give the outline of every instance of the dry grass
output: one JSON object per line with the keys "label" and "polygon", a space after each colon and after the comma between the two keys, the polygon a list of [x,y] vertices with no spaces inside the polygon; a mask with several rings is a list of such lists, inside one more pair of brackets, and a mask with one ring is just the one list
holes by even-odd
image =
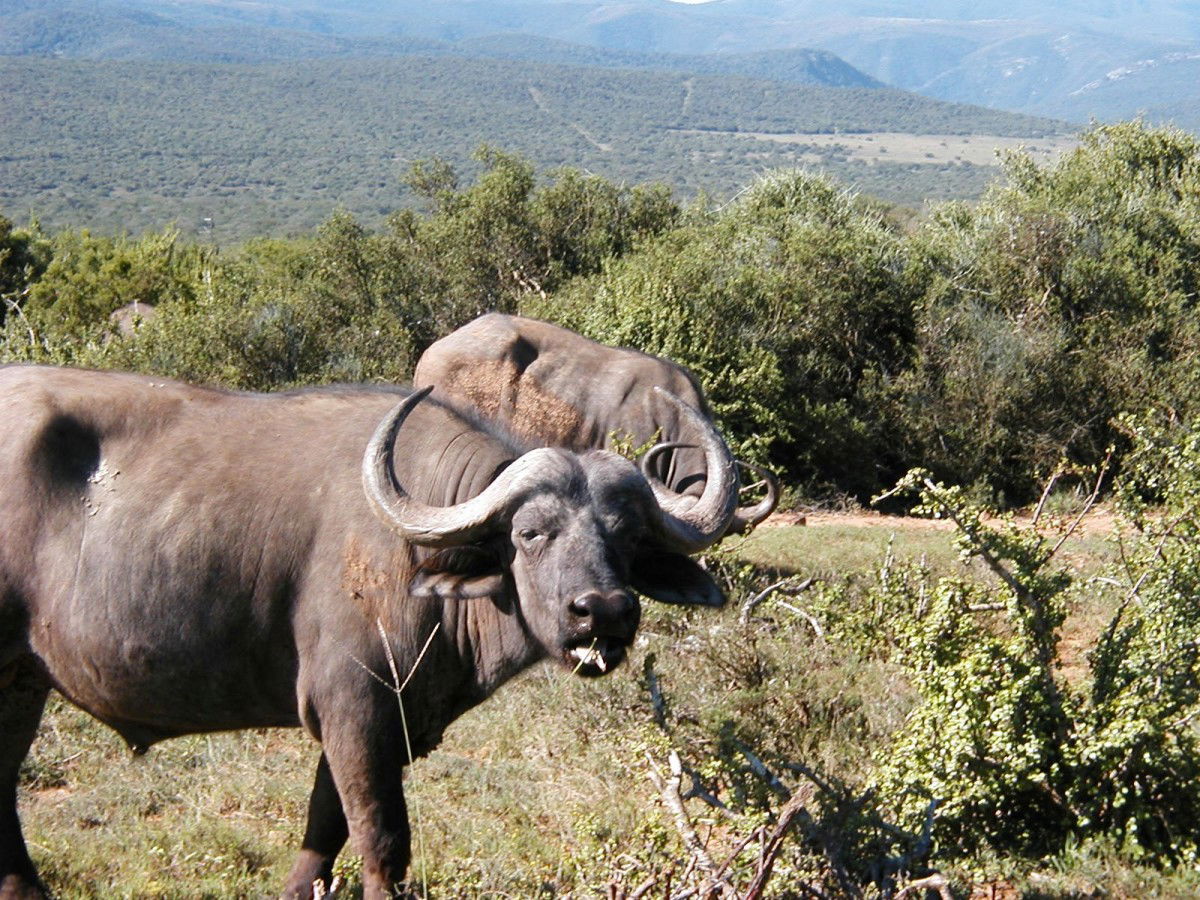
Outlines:
{"label": "dry grass", "polygon": [[[441,748],[412,767],[407,787],[422,815],[429,894],[438,897],[596,897],[615,881],[631,885],[685,857],[678,835],[647,776],[646,752],[663,761],[667,742],[655,719],[641,667],[652,653],[674,730],[670,741],[693,760],[716,752],[722,733],[736,733],[776,758],[792,758],[853,783],[870,764],[871,755],[903,721],[909,703],[905,686],[885,663],[859,660],[822,640],[801,620],[778,619],[768,627],[740,627],[737,598],[720,613],[651,606],[630,661],[605,680],[578,680],[551,666],[538,667],[451,727]],[[24,773],[20,802],[31,850],[51,888],[62,898],[129,897],[266,896],[279,889],[298,843],[317,753],[314,745],[298,732],[267,730],[181,739],[160,744],[144,757],[132,757],[114,734],[57,698],[52,702]],[[878,567],[889,544],[896,558],[926,558],[935,570],[960,566],[945,530],[873,518],[764,529],[740,544],[740,556],[758,564],[830,578],[862,575]],[[1122,886],[1113,895],[1135,896],[1133,884],[1163,896],[1188,896],[1186,875],[1144,873],[1092,855],[1039,874],[963,870],[956,873],[962,886],[989,878],[1008,878],[1033,895],[1067,897],[1105,877]],[[702,804],[691,800],[699,830],[719,846],[737,835]],[[1108,552],[1100,536],[1088,534],[1073,549],[1076,563],[1092,567]],[[1074,653],[1080,654],[1105,611],[1089,607],[1078,611]],[[340,863],[355,897],[354,860]]]}
{"label": "dry grass", "polygon": [[1017,150],[1027,152],[1035,161],[1045,164],[1054,162],[1064,153],[1078,146],[1078,140],[1064,137],[1016,138],[982,134],[964,135],[925,135],[890,132],[820,134],[808,133],[792,133],[685,131],[690,134],[720,134],[757,141],[794,146],[801,149],[811,148],[812,152],[804,161],[817,165],[825,159],[825,151],[834,150],[853,161],[943,165],[949,163],[962,163],[980,166],[997,166],[1002,152]]}

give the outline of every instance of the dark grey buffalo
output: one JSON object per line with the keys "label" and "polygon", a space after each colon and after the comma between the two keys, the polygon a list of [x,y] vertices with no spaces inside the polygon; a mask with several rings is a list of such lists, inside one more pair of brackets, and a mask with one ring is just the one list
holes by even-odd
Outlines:
{"label": "dark grey buffalo", "polygon": [[[603,345],[574,332],[540,320],[490,312],[432,344],[418,361],[414,376],[414,387],[435,386],[436,396],[472,406],[531,441],[581,452],[595,448],[612,449],[615,441],[627,441],[637,448],[659,439],[668,445],[645,461],[651,473],[673,489],[687,495],[700,495],[705,483],[705,459],[697,441],[690,418],[683,417],[677,406],[664,401],[654,388],[658,387],[712,418],[698,382],[686,369],[668,360],[634,350]],[[775,477],[759,467],[741,463],[765,480],[766,496],[756,504],[739,508],[729,526],[732,532],[747,531],[770,514],[779,499]]]}
{"label": "dark grey buffalo", "polygon": [[448,724],[526,666],[549,656],[583,676],[599,676],[622,661],[640,619],[635,590],[667,602],[716,605],[724,600],[711,578],[687,557],[723,535],[736,506],[736,472],[727,448],[699,414],[667,399],[703,435],[708,480],[700,499],[680,498],[613,453],[523,448],[468,415],[403,390],[344,387],[275,395],[230,393],[126,374],[18,366],[0,368],[0,897],[41,896],[15,811],[17,776],[51,687],[118,731],[136,751],[175,735],[259,726],[303,726],[322,746],[301,852],[284,890],[287,896],[309,897],[314,880],[328,880],[334,858],[348,838],[363,860],[364,895],[379,898],[405,876],[410,839],[400,774],[406,757],[398,697],[381,681],[409,678],[401,699],[414,754],[428,753]]}

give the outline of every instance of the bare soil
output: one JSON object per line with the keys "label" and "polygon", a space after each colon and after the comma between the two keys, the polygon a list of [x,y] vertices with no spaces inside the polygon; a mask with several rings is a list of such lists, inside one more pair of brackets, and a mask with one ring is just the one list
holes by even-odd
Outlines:
{"label": "bare soil", "polygon": [[[945,519],[931,519],[922,517],[888,515],[868,510],[848,511],[780,511],[773,514],[759,526],[765,528],[795,526],[822,527],[863,527],[886,528],[894,530],[917,530],[948,531],[953,530],[953,524]],[[1118,522],[1110,508],[1096,507],[1086,515],[1076,528],[1076,533],[1082,535],[1102,535],[1112,533]],[[1019,524],[1032,525],[1032,512],[1018,513],[1015,519]],[[1044,531],[1053,530],[1053,521],[1044,515],[1040,524]],[[984,520],[993,524],[1000,520]]]}

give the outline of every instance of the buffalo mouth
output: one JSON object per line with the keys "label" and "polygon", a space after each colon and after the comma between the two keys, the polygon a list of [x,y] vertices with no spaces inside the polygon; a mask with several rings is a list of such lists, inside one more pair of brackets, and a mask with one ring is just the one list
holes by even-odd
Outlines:
{"label": "buffalo mouth", "polygon": [[573,673],[586,677],[599,677],[611,671],[625,659],[628,642],[616,637],[606,636],[597,636],[580,639],[567,643],[562,650],[562,661]]}

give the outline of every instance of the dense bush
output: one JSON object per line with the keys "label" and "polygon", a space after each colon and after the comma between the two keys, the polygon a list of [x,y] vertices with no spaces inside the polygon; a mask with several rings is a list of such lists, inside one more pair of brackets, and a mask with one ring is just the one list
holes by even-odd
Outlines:
{"label": "dense bush", "polygon": [[[529,162],[487,147],[476,153],[482,174],[465,187],[449,164],[433,160],[413,165],[407,181],[428,208],[395,213],[375,232],[344,212],[332,216],[314,235],[285,241],[260,240],[226,251],[181,243],[174,231],[113,239],[70,230],[50,236],[0,220],[0,289],[5,301],[3,357],[126,367],[245,387],[267,388],[338,380],[405,379],[425,346],[486,310],[519,311],[559,322],[597,339],[666,355],[695,370],[738,452],[770,463],[808,495],[868,497],[915,464],[1001,504],[1028,502],[1042,477],[1061,460],[1092,465],[1115,439],[1114,417],[1153,407],[1190,422],[1200,367],[1200,323],[1195,308],[1200,268],[1200,156],[1196,139],[1179,131],[1128,123],[1091,129],[1078,148],[1047,169],[1018,153],[978,207],[946,203],[913,224],[815,174],[784,170],[761,178],[725,207],[682,210],[663,186],[626,187],[568,168],[539,177]],[[131,338],[115,339],[112,311],[136,299],[157,313]]]}
{"label": "dense bush", "polygon": [[1189,418],[1195,410],[1195,384],[1200,372],[1200,330],[1195,313],[1200,265],[1200,143],[1184,132],[1130,123],[1097,127],[1084,135],[1080,147],[1046,170],[1024,155],[1008,157],[1005,182],[995,185],[976,208],[954,203],[939,208],[913,239],[913,279],[922,289],[915,360],[902,389],[910,457],[955,483],[977,484],[999,497],[1019,502],[1029,498],[1038,479],[1064,456],[1094,464],[1114,437],[1110,421],[1120,412],[1160,405]]}
{"label": "dense bush", "polygon": [[731,205],[714,213],[694,212],[689,223],[615,262],[594,278],[578,280],[554,298],[529,298],[527,311],[557,320],[603,342],[641,348],[676,360],[693,369],[707,389],[713,408],[743,453],[767,458],[807,485],[869,494],[894,467],[887,397],[890,380],[907,366],[911,344],[913,295],[903,277],[905,251],[901,237],[875,210],[824,177],[793,170],[762,178]]}
{"label": "dense bush", "polygon": [[10,307],[20,305],[28,288],[40,278],[48,263],[51,255],[49,241],[36,225],[28,229],[15,229],[12,222],[0,215],[0,317],[0,321],[4,320]]}
{"label": "dense bush", "polygon": [[[436,162],[415,166],[409,179],[431,204],[429,214],[396,213],[381,232],[370,232],[347,213],[336,213],[309,239],[255,241],[223,254],[198,245],[181,246],[172,230],[134,238],[106,238],[67,230],[48,240],[47,262],[30,266],[26,240],[0,256],[0,271],[23,280],[12,296],[18,313],[5,323],[3,358],[133,369],[240,388],[267,389],[323,382],[407,379],[420,351],[439,337],[489,309],[514,310],[523,294],[552,292],[565,279],[597,270],[604,260],[673,225],[679,209],[662,187],[626,188],[571,170],[561,170],[539,185],[529,163],[486,148],[478,154],[486,170],[474,184],[460,191],[454,171]],[[130,338],[118,339],[112,312],[136,300],[154,311]]]}

